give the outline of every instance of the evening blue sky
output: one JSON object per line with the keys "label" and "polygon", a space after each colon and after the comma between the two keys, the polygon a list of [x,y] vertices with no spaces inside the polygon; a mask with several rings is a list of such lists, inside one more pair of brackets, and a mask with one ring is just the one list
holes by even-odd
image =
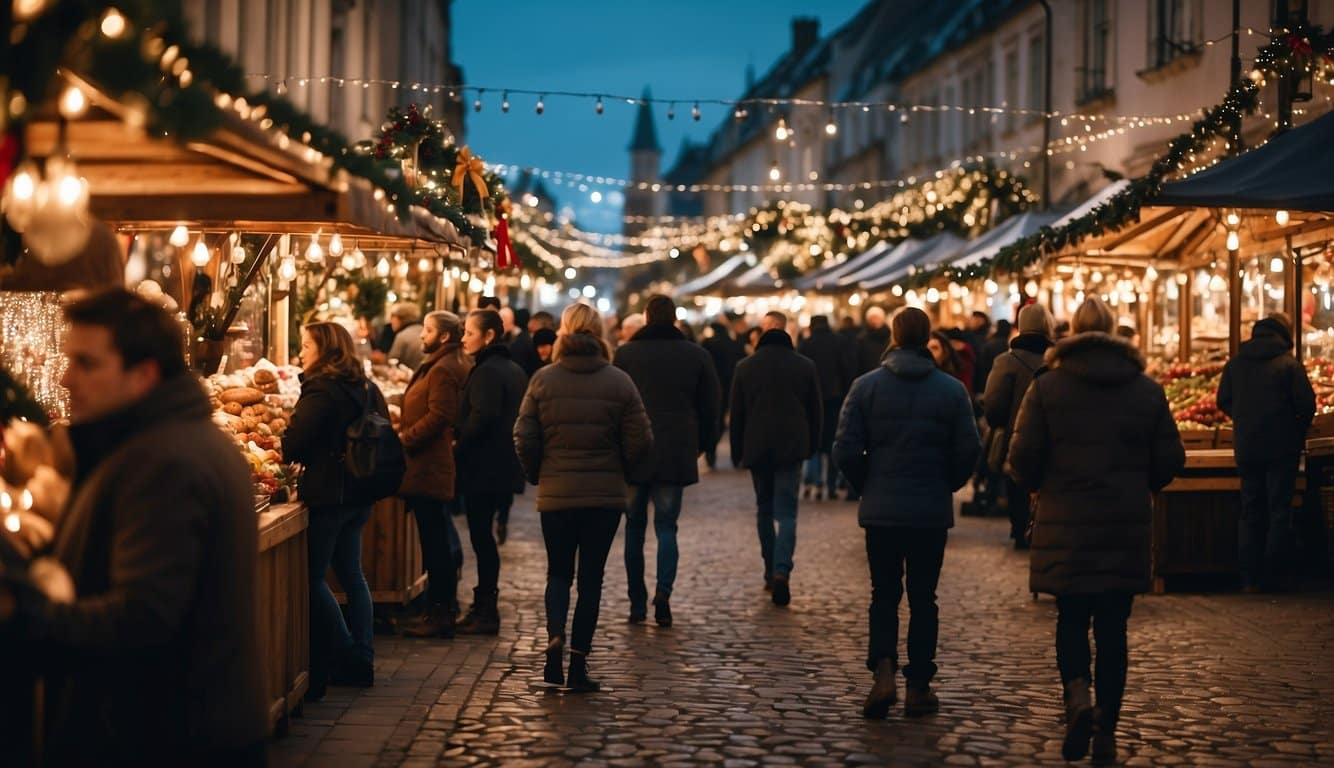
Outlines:
{"label": "evening blue sky", "polygon": [[[564,90],[637,95],[648,85],[655,98],[680,99],[674,120],[667,121],[665,105],[656,108],[656,126],[663,153],[663,171],[671,165],[684,137],[702,142],[725,115],[724,107],[703,105],[701,122],[690,120],[690,100],[697,98],[736,98],[743,92],[748,62],[759,77],[790,47],[793,16],[818,17],[822,38],[852,17],[867,0],[680,0],[660,2],[594,0],[492,3],[462,0],[452,6],[454,60],[463,68],[465,82],[483,87]],[[596,116],[593,100],[546,97],[544,115],[535,114],[536,97],[511,94],[508,114],[500,111],[501,93],[486,92],[482,113],[473,112],[468,95],[467,142],[488,161],[623,178],[630,176],[628,150],[636,107],[607,99],[603,116]],[[607,195],[610,202],[594,205],[587,194],[564,186],[551,188],[563,205],[573,205],[579,225],[590,230],[620,231],[619,196]]]}

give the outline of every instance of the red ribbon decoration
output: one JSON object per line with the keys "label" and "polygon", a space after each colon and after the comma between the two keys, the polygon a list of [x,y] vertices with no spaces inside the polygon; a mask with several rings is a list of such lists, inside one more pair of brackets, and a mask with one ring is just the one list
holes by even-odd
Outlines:
{"label": "red ribbon decoration", "polygon": [[1298,55],[1310,55],[1312,52],[1312,45],[1308,39],[1295,34],[1290,34],[1286,41],[1291,50]]}
{"label": "red ribbon decoration", "polygon": [[503,270],[518,266],[518,261],[514,251],[508,230],[508,214],[502,214],[498,219],[495,229],[496,249],[496,269]]}

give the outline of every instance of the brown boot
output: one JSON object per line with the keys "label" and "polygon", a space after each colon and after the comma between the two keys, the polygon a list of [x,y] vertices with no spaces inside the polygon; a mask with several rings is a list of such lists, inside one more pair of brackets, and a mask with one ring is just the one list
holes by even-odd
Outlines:
{"label": "brown boot", "polygon": [[467,615],[455,628],[456,634],[469,635],[488,635],[493,636],[499,633],[500,622],[497,603],[498,594],[495,590],[487,593],[479,589],[474,589],[475,597],[474,602]]}
{"label": "brown boot", "polygon": [[455,636],[455,616],[453,610],[445,605],[432,605],[424,615],[414,622],[404,627],[401,633],[404,637],[415,638],[437,638],[450,639]]}
{"label": "brown boot", "polygon": [[1065,721],[1066,726],[1062,750],[1062,754],[1065,760],[1070,761],[1080,760],[1088,754],[1093,726],[1093,709],[1091,700],[1089,680],[1081,678],[1066,683],[1064,687]]}
{"label": "brown boot", "polygon": [[897,668],[895,662],[890,659],[881,659],[877,664],[875,672],[875,682],[865,701],[862,712],[865,719],[883,719],[888,715],[888,711],[897,702],[897,693],[896,678]]}
{"label": "brown boot", "polygon": [[939,711],[939,699],[930,689],[929,684],[917,685],[910,683],[906,687],[904,713],[906,717],[917,717],[934,714]]}
{"label": "brown boot", "polygon": [[1108,715],[1102,708],[1094,708],[1093,715],[1091,753],[1092,763],[1100,765],[1116,764],[1117,759],[1117,751],[1115,735],[1117,717]]}

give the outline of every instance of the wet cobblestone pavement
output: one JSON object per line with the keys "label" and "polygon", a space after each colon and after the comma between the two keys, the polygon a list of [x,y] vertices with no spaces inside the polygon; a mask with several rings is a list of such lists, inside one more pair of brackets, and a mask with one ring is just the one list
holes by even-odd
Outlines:
{"label": "wet cobblestone pavement", "polygon": [[[864,721],[859,708],[871,680],[864,663],[869,588],[863,541],[851,503],[802,501],[790,608],[775,608],[763,588],[749,478],[727,469],[688,489],[682,517],[680,574],[672,602],[676,626],[629,625],[620,536],[609,559],[601,622],[589,667],[605,688],[594,695],[548,693],[540,681],[544,628],[542,601],[545,559],[531,493],[517,501],[502,556],[500,637],[439,641],[377,636],[376,687],[362,691],[333,688],[324,702],[307,706],[287,737],[273,741],[272,762],[275,766],[590,765],[1060,765],[1060,691],[1053,650],[1054,602],[1027,593],[1027,559],[1006,546],[1007,523],[999,519],[960,518],[950,537],[940,589],[939,715],[907,721],[900,707],[885,721]],[[1130,623],[1131,668],[1119,740],[1123,765],[1284,766],[1334,764],[1334,592],[1282,596],[1180,595],[1138,597]],[[461,595],[470,595],[470,551]]]}

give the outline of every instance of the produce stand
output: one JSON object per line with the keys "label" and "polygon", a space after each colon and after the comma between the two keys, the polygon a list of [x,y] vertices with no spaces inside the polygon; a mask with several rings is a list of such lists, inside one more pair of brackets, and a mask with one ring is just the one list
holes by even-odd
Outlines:
{"label": "produce stand", "polygon": [[308,511],[302,503],[274,505],[259,515],[258,603],[257,617],[261,633],[261,650],[265,663],[264,681],[271,734],[286,735],[291,714],[300,714],[302,701],[309,684],[309,611],[307,555]]}

